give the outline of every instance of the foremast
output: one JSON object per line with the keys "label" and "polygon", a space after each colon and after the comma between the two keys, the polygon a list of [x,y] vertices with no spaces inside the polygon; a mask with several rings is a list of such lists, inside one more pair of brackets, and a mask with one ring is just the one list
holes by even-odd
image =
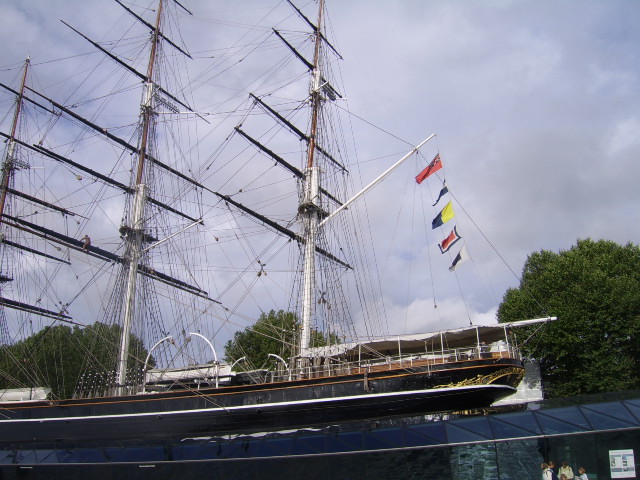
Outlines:
{"label": "foremast", "polygon": [[322,87],[322,77],[320,69],[320,52],[322,40],[321,34],[324,5],[324,0],[320,0],[319,5],[318,20],[315,30],[315,45],[311,83],[310,101],[311,105],[311,123],[309,137],[306,168],[304,172],[304,190],[301,202],[299,206],[299,212],[303,219],[304,257],[302,302],[302,319],[299,349],[299,356],[305,357],[310,346],[311,328],[315,302],[315,257],[318,228],[322,213],[319,203],[320,183],[320,168],[314,161],[314,157],[318,127],[318,119],[322,101],[321,91]]}
{"label": "foremast", "polygon": [[145,224],[144,214],[148,188],[145,177],[145,163],[151,132],[154,126],[155,118],[153,107],[154,86],[153,79],[162,14],[163,0],[159,0],[148,65],[141,108],[141,131],[135,182],[135,188],[129,225],[125,227],[126,252],[125,257],[128,267],[127,283],[117,370],[117,383],[120,395],[126,392],[126,377],[130,336],[136,309],[136,296],[138,267],[141,259]]}

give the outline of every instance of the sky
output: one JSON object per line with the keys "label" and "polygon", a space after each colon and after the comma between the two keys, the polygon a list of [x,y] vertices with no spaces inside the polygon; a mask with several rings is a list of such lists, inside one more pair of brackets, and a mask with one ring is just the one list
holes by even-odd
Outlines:
{"label": "sky", "polygon": [[[459,268],[459,277],[445,270],[451,259],[440,260],[436,245],[449,231],[427,232],[417,230],[400,245],[425,243],[432,252],[411,270],[412,276],[430,264],[441,272],[414,289],[403,276],[408,270],[401,252],[383,261],[385,296],[387,316],[395,318],[394,333],[405,333],[478,323],[494,323],[496,310],[507,288],[515,287],[528,254],[543,249],[557,251],[570,248],[579,238],[606,239],[623,244],[640,242],[640,119],[639,2],[627,0],[541,0],[434,1],[430,0],[327,0],[332,41],[342,55],[339,70],[353,118],[349,129],[358,152],[356,161],[362,163],[364,184],[432,132],[438,135],[425,149],[423,164],[410,164],[392,176],[371,200],[373,237],[385,237],[397,212],[390,198],[408,200],[425,194],[432,204],[444,177],[455,197],[457,229],[465,239],[472,261]],[[119,5],[106,0],[0,0],[4,15],[0,16],[0,81],[15,85],[17,67],[28,53],[44,72],[47,61],[67,56],[78,47],[79,39],[57,20],[63,19],[100,39],[108,38],[108,22],[123,15]],[[185,41],[219,36],[217,31],[237,21],[240,30],[285,1],[269,0],[228,3],[202,0],[188,3],[193,12],[206,12],[205,33],[186,32]],[[441,155],[444,169],[418,192],[413,177],[436,152]],[[45,87],[59,89],[53,71],[40,77]],[[313,2],[298,3],[307,12],[313,11]]]}

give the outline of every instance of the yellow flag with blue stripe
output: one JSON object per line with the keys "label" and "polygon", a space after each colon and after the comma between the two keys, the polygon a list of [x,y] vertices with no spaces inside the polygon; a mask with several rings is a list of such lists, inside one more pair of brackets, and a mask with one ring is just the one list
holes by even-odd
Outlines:
{"label": "yellow flag with blue stripe", "polygon": [[432,230],[442,225],[454,217],[454,212],[451,200],[442,210],[432,221]]}

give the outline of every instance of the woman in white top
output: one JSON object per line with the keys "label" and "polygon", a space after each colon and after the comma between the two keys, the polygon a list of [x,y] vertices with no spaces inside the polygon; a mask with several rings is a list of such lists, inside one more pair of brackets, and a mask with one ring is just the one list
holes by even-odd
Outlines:
{"label": "woman in white top", "polygon": [[574,478],[574,473],[571,466],[569,466],[567,461],[563,460],[558,472],[558,473],[560,477],[563,473],[565,475],[568,480],[573,480]]}

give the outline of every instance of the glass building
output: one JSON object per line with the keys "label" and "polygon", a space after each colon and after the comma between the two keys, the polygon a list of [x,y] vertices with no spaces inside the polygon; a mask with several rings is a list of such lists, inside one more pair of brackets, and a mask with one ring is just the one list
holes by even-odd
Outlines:
{"label": "glass building", "polygon": [[372,420],[290,431],[194,438],[165,438],[153,443],[131,441],[108,445],[86,444],[70,448],[31,448],[0,451],[1,478],[162,478],[283,479],[290,478],[335,480],[350,479],[537,480],[541,478],[540,462],[553,459],[558,467],[565,459],[576,474],[579,466],[584,466],[590,480],[618,478],[636,478],[636,457],[640,451],[640,390],[593,396],[551,400],[530,404],[527,410],[486,412],[474,415],[399,418],[380,421]]}

